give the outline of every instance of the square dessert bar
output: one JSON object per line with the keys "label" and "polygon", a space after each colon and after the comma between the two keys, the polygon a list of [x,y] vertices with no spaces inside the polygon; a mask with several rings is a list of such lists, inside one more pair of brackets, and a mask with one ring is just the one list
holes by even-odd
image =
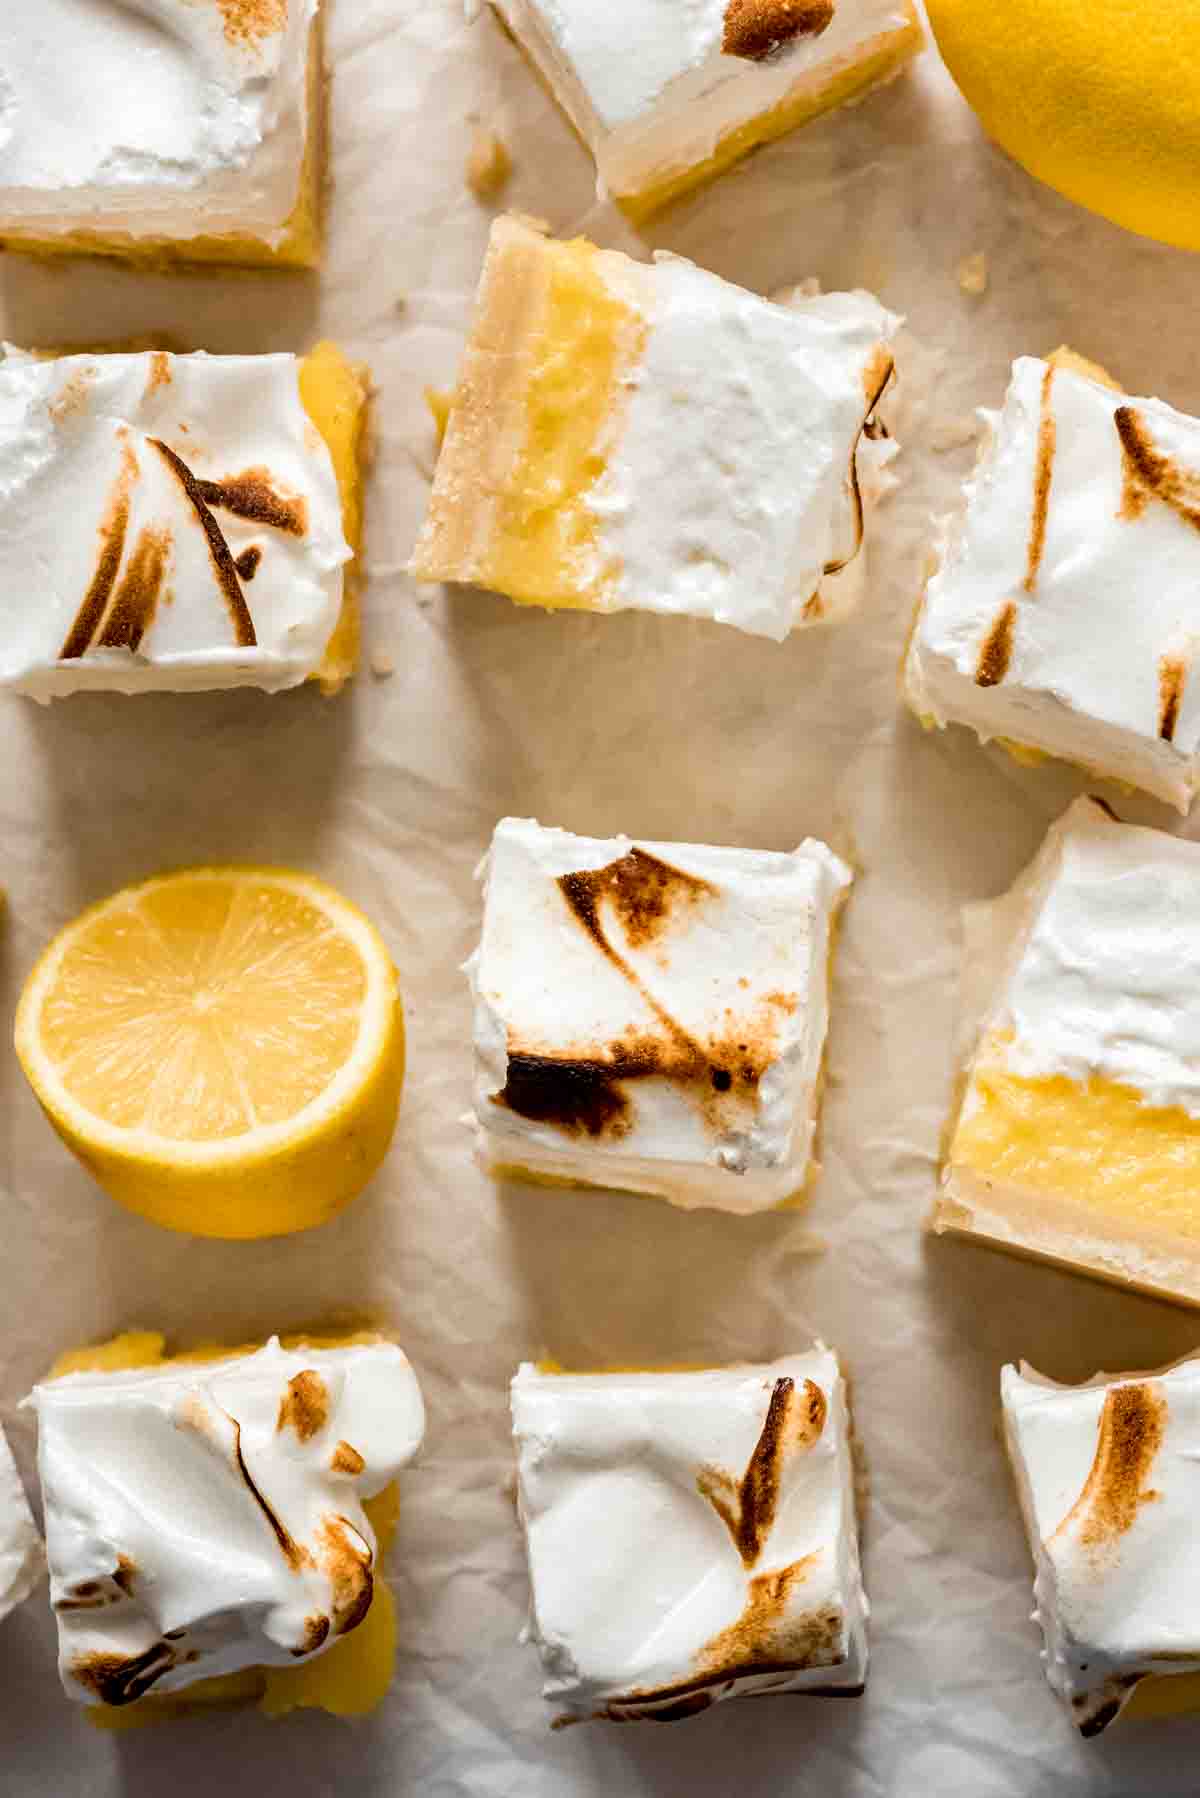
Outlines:
{"label": "square dessert bar", "polygon": [[1195,1357],[1155,1374],[1101,1375],[1080,1386],[1060,1386],[1025,1367],[1002,1370],[1002,1400],[1007,1443],[1035,1564],[1035,1617],[1044,1635],[1043,1661],[1049,1683],[1084,1736],[1098,1735],[1132,1700],[1131,1715],[1192,1709],[1196,1699],[1196,1675],[1200,1670],[1200,1538],[1195,1525],[1200,1506],[1200,1363]]}
{"label": "square dessert bar", "polygon": [[40,254],[103,253],[136,260],[171,259],[310,266],[319,262],[322,170],[322,79],[318,0],[74,0],[5,0],[0,9],[0,75],[4,128],[0,135],[0,242]]}
{"label": "square dessert bar", "polygon": [[6,1616],[29,1596],[43,1575],[45,1563],[41,1539],[36,1529],[22,1483],[6,1437],[0,1429],[0,1620]]}
{"label": "square dessert bar", "polygon": [[1194,1304],[1200,1304],[1200,845],[1161,832],[1119,824],[1096,802],[1081,798],[1053,828],[1033,864],[1004,899],[969,912],[964,970],[966,1011],[977,1020],[932,1224]]}
{"label": "square dessert bar", "polygon": [[624,0],[614,7],[587,0],[493,0],[494,5],[595,157],[600,184],[634,220],[640,220],[732,166],[748,152],[895,75],[923,44],[912,0]]}
{"label": "square dessert bar", "polygon": [[867,1671],[866,1603],[860,1572],[845,1390],[835,1355],[821,1345],[767,1365],[680,1372],[563,1374],[523,1364],[511,1386],[519,1503],[531,1584],[530,1636],[542,1655],[545,1698],[563,1718],[670,1721],[688,1717],[724,1699],[775,1693],[861,1693]]}
{"label": "square dessert bar", "polygon": [[43,700],[81,690],[193,690],[251,685],[275,691],[315,677],[331,691],[355,668],[359,624],[351,558],[359,535],[359,446],[366,396],[362,374],[326,343],[305,356],[175,356],[162,351],[44,358],[9,349],[0,364],[0,685]]}
{"label": "square dessert bar", "polygon": [[748,1213],[777,1207],[803,1189],[811,1169],[825,1039],[834,920],[851,882],[851,872],[825,845],[809,840],[790,854],[691,845],[581,838],[522,819],[499,823],[486,864],[482,942],[468,966],[475,1003],[474,1123],[479,1158],[496,1175],[637,1191],[680,1205]]}
{"label": "square dessert bar", "polygon": [[[37,1414],[52,1605],[58,1627],[60,1675],[68,1697],[81,1703],[121,1709],[149,1696],[155,1704],[205,1681],[201,1702],[262,1699],[272,1715],[305,1704],[353,1714],[380,1698],[391,1676],[395,1632],[391,1598],[380,1572],[380,1550],[394,1523],[394,1481],[422,1444],[425,1412],[416,1376],[401,1348],[379,1336],[285,1347],[274,1337],[259,1351],[215,1351],[163,1360],[161,1337],[146,1331],[67,1356],[26,1402]],[[361,1692],[344,1685],[348,1649]]]}
{"label": "square dessert bar", "polygon": [[1019,359],[1000,415],[989,415],[989,438],[966,494],[965,513],[952,529],[921,606],[907,658],[906,681],[910,705],[927,724],[961,723],[1024,754],[1058,756],[1152,793],[1186,812],[1200,783],[1200,683],[1190,677],[1200,625],[1200,423],[1157,400],[1132,398],[1116,390],[1101,371],[1061,351],[1049,360]]}
{"label": "square dessert bar", "polygon": [[[863,292],[771,303],[675,257],[644,264],[582,241],[555,242],[512,217],[494,224],[475,319],[449,416],[425,525],[410,566],[420,580],[479,584],[525,604],[609,612],[633,608],[715,620],[776,639],[855,602],[854,584],[838,574],[856,555],[864,534],[859,442],[894,371],[889,342],[900,321]],[[895,447],[867,441],[861,454]]]}

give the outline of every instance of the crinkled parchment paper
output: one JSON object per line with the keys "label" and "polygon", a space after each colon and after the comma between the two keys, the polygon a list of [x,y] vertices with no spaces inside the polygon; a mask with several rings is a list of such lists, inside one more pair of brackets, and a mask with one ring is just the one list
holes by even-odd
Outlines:
{"label": "crinkled parchment paper", "polygon": [[[1010,357],[1069,341],[1132,387],[1200,412],[1195,326],[1200,263],[1121,233],[1041,189],[989,147],[932,55],[892,87],[759,156],[647,236],[763,292],[815,275],[827,287],[870,286],[908,319],[892,421],[905,446],[870,540],[868,601],[848,624],[778,645],[664,617],[536,615],[483,595],[416,592],[402,572],[423,509],[435,446],[421,388],[452,383],[490,219],[462,176],[479,125],[501,134],[516,163],[508,204],[635,250],[638,245],[593,195],[590,163],[490,16],[468,28],[455,0],[331,0],[333,200],[328,266],[319,279],[217,274],[149,278],[106,266],[0,260],[0,330],[20,344],[87,342],[156,331],[215,352],[298,347],[329,333],[371,364],[378,387],[369,500],[365,671],[344,696],[77,697],[45,711],[14,698],[0,703],[0,873],[11,902],[0,945],[4,1016],[48,933],[111,888],[173,864],[246,857],[314,868],[356,898],[380,924],[403,974],[412,1060],[399,1134],[374,1187],[335,1225],[282,1243],[225,1244],[174,1237],[119,1211],[77,1169],[44,1123],[8,1052],[0,1056],[4,1292],[0,1408],[28,1476],[34,1439],[16,1403],[61,1347],[143,1322],[183,1339],[247,1336],[348,1309],[385,1312],[401,1329],[430,1403],[427,1454],[407,1481],[393,1573],[403,1620],[398,1676],[383,1711],[358,1727],[309,1714],[278,1724],[235,1713],[113,1737],[94,1732],[59,1693],[45,1601],[32,1602],[0,1629],[0,1792],[58,1798],[256,1793],[586,1798],[648,1794],[935,1798],[1195,1794],[1200,1725],[1123,1724],[1092,1745],[1078,1742],[1040,1676],[1025,1545],[994,1425],[999,1364],[1020,1354],[1059,1378],[1168,1361],[1200,1342],[1200,1317],[922,1233],[947,1091],[960,907],[1006,886],[1077,786],[1065,772],[1025,772],[957,733],[927,738],[897,706],[896,667],[932,528],[973,459],[973,407],[999,402]],[[837,967],[822,1175],[807,1213],[743,1221],[630,1198],[494,1190],[473,1168],[460,1118],[468,1099],[470,1013],[459,966],[477,935],[476,860],[505,812],[576,829],[786,848],[808,833],[825,837],[860,863]],[[548,1349],[567,1363],[756,1358],[794,1349],[817,1331],[847,1359],[869,1475],[865,1565],[874,1610],[870,1682],[864,1699],[728,1704],[682,1726],[547,1730],[535,1654],[517,1645],[526,1589],[512,1500],[505,1386],[518,1359]],[[963,291],[959,265],[985,252],[986,292]],[[1171,817],[1118,800],[1123,816]]]}

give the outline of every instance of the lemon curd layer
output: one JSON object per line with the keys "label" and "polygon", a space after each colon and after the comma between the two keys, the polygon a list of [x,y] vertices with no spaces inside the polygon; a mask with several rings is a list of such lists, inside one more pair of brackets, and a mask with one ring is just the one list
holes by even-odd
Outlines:
{"label": "lemon curd layer", "polygon": [[584,240],[544,245],[545,281],[539,296],[539,320],[531,335],[520,444],[498,498],[494,529],[480,576],[483,583],[520,603],[559,607],[593,607],[602,603],[603,577],[596,516],[586,498],[604,470],[604,435],[615,404],[619,372],[635,360],[644,328],[601,275],[597,250]]}
{"label": "lemon curd layer", "polygon": [[1063,1077],[1031,1079],[991,1066],[975,1073],[967,1105],[952,1142],[950,1161],[955,1168],[967,1168],[988,1181],[1046,1193],[1072,1202],[1093,1216],[1200,1240],[1200,1122],[1178,1107],[1152,1108],[1133,1089],[1094,1077],[1084,1085]]}
{"label": "lemon curd layer", "polygon": [[[293,1667],[259,1667],[194,1683],[179,1695],[147,1696],[121,1708],[88,1707],[88,1720],[104,1730],[121,1731],[211,1708],[254,1704],[265,1715],[276,1719],[298,1708],[316,1708],[344,1718],[366,1715],[380,1703],[389,1685],[394,1665],[397,1634],[394,1597],[385,1579],[375,1580],[371,1607],[362,1623],[323,1654]],[[156,1332],[130,1331],[100,1345],[67,1352],[55,1362],[50,1379],[77,1373],[116,1373],[141,1369],[207,1365],[255,1352],[260,1345],[203,1348],[179,1355],[166,1356],[164,1336]],[[363,1506],[377,1539],[377,1564],[382,1563],[394,1536],[400,1510],[395,1481]],[[373,1332],[355,1332],[343,1335],[301,1335],[281,1339],[286,1349],[354,1347],[380,1340]]]}
{"label": "lemon curd layer", "polygon": [[365,366],[351,363],[335,343],[322,340],[301,361],[299,374],[300,396],[306,412],[328,446],[338,484],[342,510],[343,533],[355,557],[343,571],[343,603],[339,620],[315,677],[324,692],[334,694],[357,667],[361,633],[358,560],[362,541],[362,470],[370,380]]}

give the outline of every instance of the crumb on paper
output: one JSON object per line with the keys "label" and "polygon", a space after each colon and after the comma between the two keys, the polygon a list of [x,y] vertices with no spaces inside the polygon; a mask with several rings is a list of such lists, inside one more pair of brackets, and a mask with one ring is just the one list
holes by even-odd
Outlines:
{"label": "crumb on paper", "polygon": [[929,435],[929,447],[936,453],[944,453],[965,447],[974,443],[978,438],[981,426],[978,417],[972,413],[955,418],[944,419],[932,429]]}
{"label": "crumb on paper", "polygon": [[771,293],[769,297],[773,303],[787,307],[809,299],[820,297],[822,292],[820,280],[813,275],[802,280]]}
{"label": "crumb on paper", "polygon": [[788,1239],[788,1254],[805,1259],[818,1259],[829,1252],[829,1243],[827,1238],[817,1232],[805,1232]]}
{"label": "crumb on paper", "polygon": [[503,140],[493,131],[481,127],[476,131],[466,167],[466,183],[477,199],[487,201],[496,197],[506,184],[512,172],[512,158]]}
{"label": "crumb on paper", "polygon": [[957,274],[958,284],[963,293],[972,296],[980,296],[986,292],[989,281],[988,259],[985,252],[980,250],[966,256],[958,263]]}
{"label": "crumb on paper", "polygon": [[394,305],[394,309],[396,313],[401,314],[407,311],[409,303],[407,294],[401,293],[395,298]]}
{"label": "crumb on paper", "polygon": [[370,660],[370,667],[372,675],[379,680],[390,678],[395,672],[395,663],[393,657],[385,651],[377,650],[372,653]]}
{"label": "crumb on paper", "polygon": [[444,438],[455,396],[454,389],[439,389],[428,385],[424,390],[424,396],[427,407],[433,419],[439,444]]}
{"label": "crumb on paper", "polygon": [[508,215],[515,222],[541,235],[550,235],[552,231],[551,222],[543,217],[518,211]]}

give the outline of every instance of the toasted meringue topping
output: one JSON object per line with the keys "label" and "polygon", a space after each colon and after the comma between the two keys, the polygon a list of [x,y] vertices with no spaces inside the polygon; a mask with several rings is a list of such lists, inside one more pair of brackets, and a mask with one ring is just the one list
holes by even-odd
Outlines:
{"label": "toasted meringue topping", "polygon": [[899,0],[625,0],[615,9],[584,0],[492,0],[516,36],[526,48],[596,158],[601,181],[614,195],[639,194],[668,173],[704,163],[728,134],[785,102],[794,92],[874,54],[897,37],[917,40],[911,11]]}
{"label": "toasted meringue topping", "polygon": [[476,1003],[476,1134],[480,1155],[491,1168],[519,1167],[658,1194],[678,1203],[750,1211],[777,1204],[804,1183],[815,1125],[817,1078],[825,1040],[831,923],[852,876],[824,845],[808,841],[792,855],[704,847],[591,840],[510,818],[498,825],[487,866],[483,942],[469,966]]}
{"label": "toasted meringue topping", "polygon": [[310,32],[319,0],[59,0],[6,0],[0,11],[0,222],[49,237],[80,228],[166,239],[246,233],[276,247],[297,202],[308,127],[306,87]]}
{"label": "toasted meringue topping", "polygon": [[[331,454],[302,409],[295,356],[219,357],[154,353],[68,357],[46,361],[10,349],[0,364],[0,567],[10,571],[0,603],[0,683],[43,699],[87,687],[133,691],[251,684],[273,689],[295,684],[315,672],[340,616],[344,563],[349,559]],[[41,573],[33,589],[17,573],[32,567]]]}
{"label": "toasted meringue topping", "polygon": [[6,1437],[0,1430],[0,1620],[28,1597],[42,1577],[45,1561],[41,1539],[35,1527],[26,1496]]}
{"label": "toasted meringue topping", "polygon": [[382,1341],[340,1348],[284,1350],[275,1338],[259,1352],[204,1364],[177,1363],[126,1373],[76,1373],[37,1387],[28,1402],[38,1413],[52,1603],[59,1625],[60,1671],[70,1697],[122,1706],[149,1691],[175,1692],[197,1680],[255,1665],[286,1666],[324,1650],[361,1623],[371,1605],[377,1544],[361,1502],[383,1491],[420,1446],[425,1421],[420,1393],[409,1362],[395,1345]]}
{"label": "toasted meringue topping", "polygon": [[546,1699],[567,1716],[671,1719],[753,1691],[860,1689],[866,1674],[865,1606],[857,1555],[844,1391],[835,1357],[821,1346],[773,1364],[687,1373],[560,1375],[522,1365],[511,1389],[520,1501],[532,1585],[531,1635],[543,1657]]}
{"label": "toasted meringue topping", "polygon": [[1200,575],[1200,423],[1155,400],[1130,399],[1060,355],[1051,362],[1019,359],[1006,400],[967,492],[965,515],[949,534],[940,567],[930,582],[907,662],[907,688],[913,708],[930,721],[967,723],[983,737],[1001,736],[1143,787],[1186,811],[1200,780],[1200,683],[1190,681],[1197,638],[1195,596]]}
{"label": "toasted meringue topping", "polygon": [[1095,1735],[1113,1720],[1144,1676],[1200,1670],[1200,1634],[1193,1580],[1200,1577],[1195,1521],[1200,1500],[1200,1363],[1193,1358],[1154,1376],[1104,1376],[1080,1387],[1059,1386],[1026,1368],[1005,1367],[1001,1387],[1008,1444],[1036,1563],[1036,1616],[1044,1633],[1046,1675],[1084,1735]]}

